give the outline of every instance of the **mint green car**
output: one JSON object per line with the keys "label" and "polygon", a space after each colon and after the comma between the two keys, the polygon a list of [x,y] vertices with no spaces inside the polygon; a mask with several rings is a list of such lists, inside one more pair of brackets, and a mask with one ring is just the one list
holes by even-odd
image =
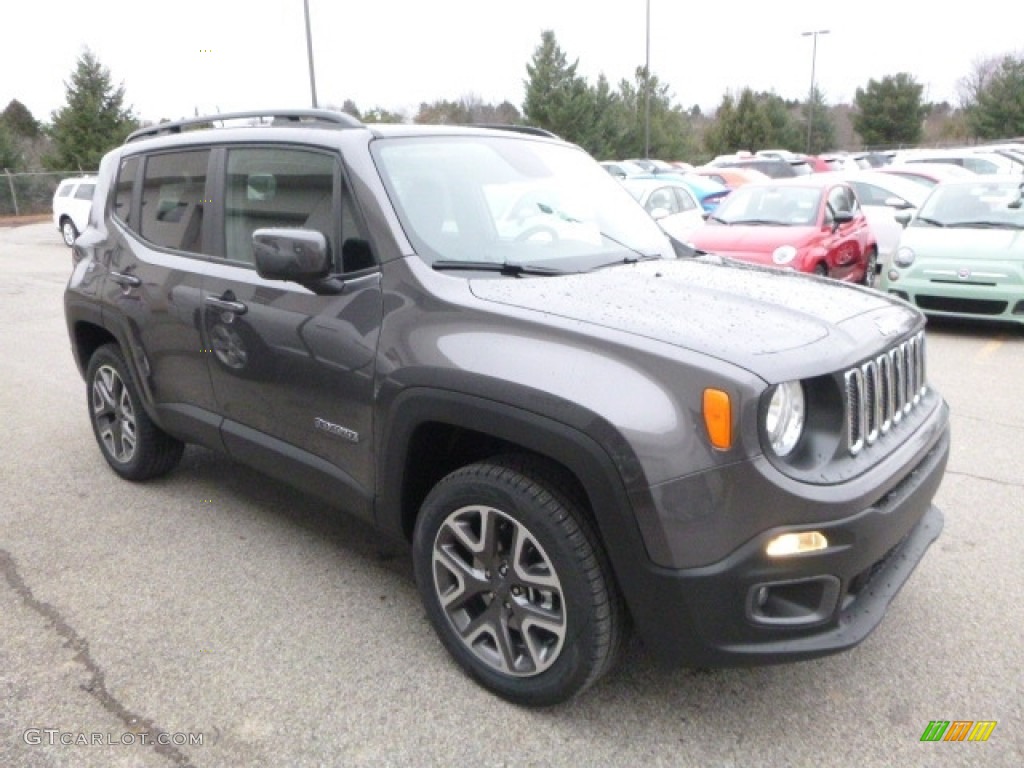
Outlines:
{"label": "mint green car", "polygon": [[906,214],[896,216],[905,226],[891,262],[881,275],[879,289],[903,298],[930,315],[958,317],[1024,324],[1024,179],[1019,176],[996,178],[990,177],[944,182],[937,186],[914,215]]}

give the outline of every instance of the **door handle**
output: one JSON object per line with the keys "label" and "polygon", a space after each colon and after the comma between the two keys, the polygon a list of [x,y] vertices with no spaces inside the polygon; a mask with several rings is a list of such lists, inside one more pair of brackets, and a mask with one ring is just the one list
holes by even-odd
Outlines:
{"label": "door handle", "polygon": [[232,291],[227,291],[220,297],[208,296],[204,299],[206,304],[219,310],[237,315],[244,315],[247,311],[247,305],[237,300]]}
{"label": "door handle", "polygon": [[113,282],[125,288],[139,287],[142,282],[140,278],[132,274],[113,271],[108,275]]}

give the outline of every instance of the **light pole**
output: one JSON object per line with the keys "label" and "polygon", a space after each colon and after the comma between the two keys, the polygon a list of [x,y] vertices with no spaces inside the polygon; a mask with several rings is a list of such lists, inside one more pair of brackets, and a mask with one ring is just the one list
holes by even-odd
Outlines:
{"label": "light pole", "polygon": [[811,79],[810,89],[807,112],[807,145],[806,150],[809,155],[811,151],[812,127],[815,87],[815,77],[816,59],[817,39],[819,35],[829,34],[830,30],[825,29],[801,32],[802,36],[813,36]]}
{"label": "light pole", "polygon": [[311,32],[308,0],[303,0],[304,4],[305,22],[308,58],[310,77],[310,83],[312,99],[312,106],[315,110],[318,107],[317,100],[315,78]]}
{"label": "light pole", "polygon": [[644,85],[645,97],[645,144],[644,157],[649,159],[650,141],[650,94],[649,90],[650,74],[650,0],[646,1],[646,48]]}

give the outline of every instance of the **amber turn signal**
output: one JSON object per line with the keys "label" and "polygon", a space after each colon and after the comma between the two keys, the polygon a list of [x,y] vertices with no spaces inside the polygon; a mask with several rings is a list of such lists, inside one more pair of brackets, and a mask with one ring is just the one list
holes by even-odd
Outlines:
{"label": "amber turn signal", "polygon": [[710,441],[715,448],[721,450],[726,450],[732,447],[732,423],[731,402],[729,394],[721,390],[709,388],[704,390],[703,397],[703,413],[705,424]]}

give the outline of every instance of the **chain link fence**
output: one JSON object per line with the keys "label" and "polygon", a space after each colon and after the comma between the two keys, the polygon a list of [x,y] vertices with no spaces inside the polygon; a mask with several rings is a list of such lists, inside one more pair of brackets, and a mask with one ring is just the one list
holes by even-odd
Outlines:
{"label": "chain link fence", "polygon": [[59,184],[63,179],[87,175],[94,175],[95,172],[64,171],[60,172],[26,172],[14,173],[4,170],[0,175],[0,216],[20,216],[51,213],[52,209],[52,199]]}

